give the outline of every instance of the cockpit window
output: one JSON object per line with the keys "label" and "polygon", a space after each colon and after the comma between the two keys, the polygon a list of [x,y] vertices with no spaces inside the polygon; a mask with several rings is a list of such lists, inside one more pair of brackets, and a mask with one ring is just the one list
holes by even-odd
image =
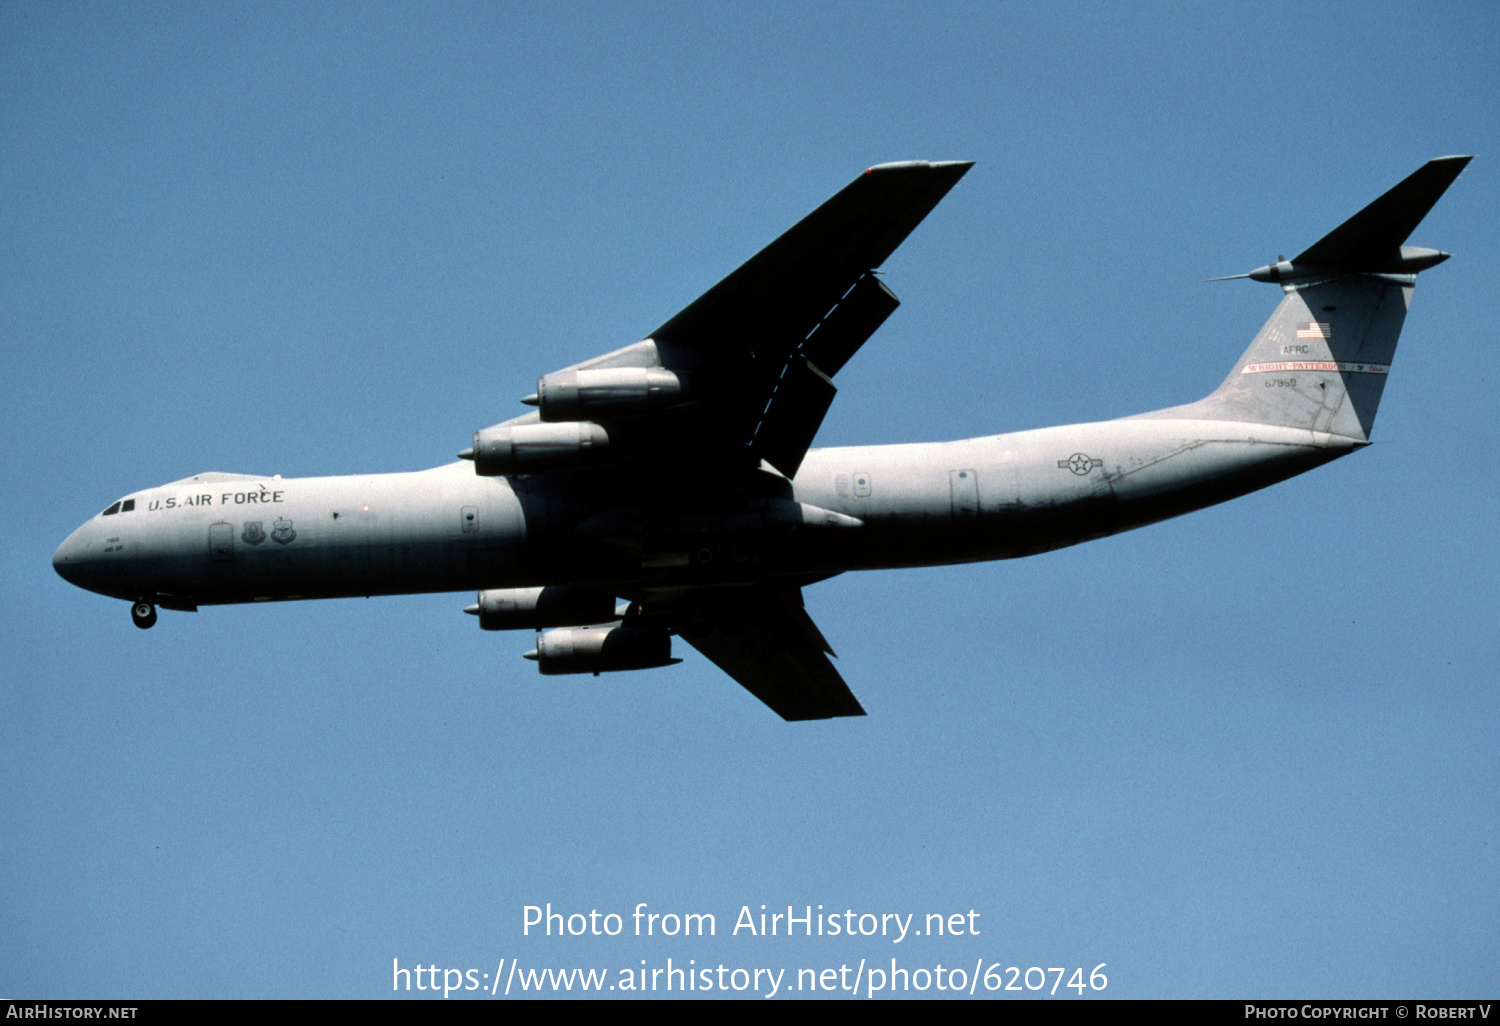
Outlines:
{"label": "cockpit window", "polygon": [[134,510],[135,506],[135,499],[128,499],[123,501],[120,507],[120,512],[129,512]]}
{"label": "cockpit window", "polygon": [[103,511],[102,516],[108,516],[113,515],[120,511],[121,502],[116,502]]}

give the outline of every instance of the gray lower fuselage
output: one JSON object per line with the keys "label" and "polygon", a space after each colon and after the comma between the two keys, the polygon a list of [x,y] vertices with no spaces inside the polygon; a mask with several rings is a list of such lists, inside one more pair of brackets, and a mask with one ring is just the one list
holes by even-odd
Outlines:
{"label": "gray lower fuselage", "polygon": [[65,540],[53,560],[62,576],[90,590],[125,599],[157,597],[167,606],[593,583],[630,598],[644,588],[782,580],[809,581],[850,570],[911,567],[1019,557],[1114,534],[1242,495],[1345,455],[1364,442],[1323,432],[1239,422],[1189,419],[1168,413],[946,442],[811,450],[791,483],[768,471],[763,475],[785,498],[859,519],[861,527],[769,526],[749,530],[713,505],[721,500],[679,491],[677,501],[696,516],[676,517],[677,533],[645,547],[602,543],[575,528],[625,502],[618,481],[577,472],[481,478],[469,462],[457,462],[420,472],[292,479],[210,475],[136,493],[132,510],[94,517]]}

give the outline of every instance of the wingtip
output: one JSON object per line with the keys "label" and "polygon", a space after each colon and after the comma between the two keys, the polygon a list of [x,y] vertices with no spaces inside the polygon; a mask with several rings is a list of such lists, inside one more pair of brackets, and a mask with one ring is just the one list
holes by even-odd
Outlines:
{"label": "wingtip", "polygon": [[906,161],[889,162],[870,166],[863,173],[868,174],[917,169],[941,170],[958,169],[961,174],[973,166],[974,161],[955,160],[943,161],[910,160]]}

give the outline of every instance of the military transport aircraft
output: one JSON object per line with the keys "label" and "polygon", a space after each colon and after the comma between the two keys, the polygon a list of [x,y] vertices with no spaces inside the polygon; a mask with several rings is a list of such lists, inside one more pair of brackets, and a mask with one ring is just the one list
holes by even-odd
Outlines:
{"label": "military transport aircraft", "polygon": [[1403,243],[1471,158],[1435,158],[1296,257],[1235,276],[1280,284],[1284,298],[1217,391],[1196,402],[1121,419],[942,443],[810,449],[837,390],[833,379],[899,304],[876,270],[972,166],[968,162],[906,162],[874,166],[640,342],[539,378],[529,413],[479,431],[457,461],[422,472],[296,479],[207,472],[121,498],[71,534],[53,556],[58,574],[80,587],[131,602],[134,623],[149,629],[163,610],[256,601],[478,590],[471,612],[484,630],[537,629],[532,658],[544,675],[634,670],[673,664],[672,635],[680,636],[788,721],[864,714],[861,705],[829,660],[833,650],[803,608],[802,588],[846,571],[948,564],[1026,556],[1122,532],[1246,494],[1365,447],[1418,273],[1449,256]]}

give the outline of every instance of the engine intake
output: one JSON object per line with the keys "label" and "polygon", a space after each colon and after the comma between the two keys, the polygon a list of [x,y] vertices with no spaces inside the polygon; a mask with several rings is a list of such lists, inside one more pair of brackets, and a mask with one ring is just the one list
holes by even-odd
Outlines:
{"label": "engine intake", "polygon": [[606,623],[616,618],[615,597],[589,587],[577,585],[555,585],[542,587],[507,589],[488,589],[478,593],[478,602],[465,608],[465,612],[478,616],[481,630],[532,629]]}
{"label": "engine intake", "polygon": [[575,421],[590,418],[622,417],[647,413],[682,402],[685,389],[675,372],[659,368],[625,367],[557,372],[538,378],[537,392],[521,401],[538,407],[541,420],[545,422]]}
{"label": "engine intake", "polygon": [[498,425],[474,433],[472,448],[458,455],[474,461],[476,473],[482,476],[496,476],[581,466],[596,462],[606,454],[610,439],[606,430],[598,424],[587,421],[571,421],[564,423],[549,423]]}
{"label": "engine intake", "polygon": [[554,629],[538,635],[536,649],[525,653],[525,658],[536,661],[543,675],[591,673],[645,669],[674,664],[682,660],[671,657],[671,637],[665,630],[652,630],[614,625],[594,627]]}

